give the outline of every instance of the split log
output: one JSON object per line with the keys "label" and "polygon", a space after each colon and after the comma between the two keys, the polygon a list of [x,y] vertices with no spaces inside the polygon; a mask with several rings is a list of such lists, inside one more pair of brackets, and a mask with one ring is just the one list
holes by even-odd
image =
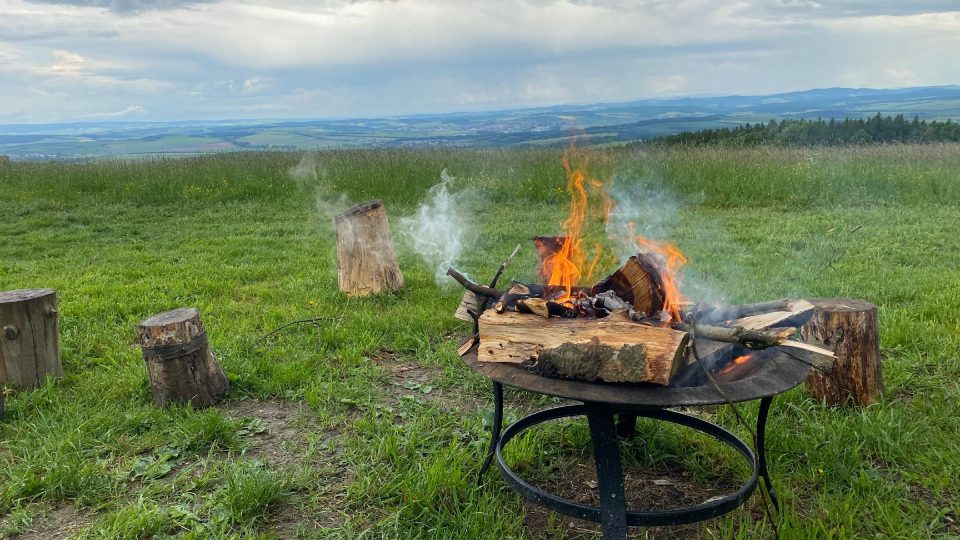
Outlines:
{"label": "split log", "polygon": [[488,298],[484,297],[479,297],[475,293],[468,290],[464,290],[461,300],[454,314],[454,317],[465,322],[473,322],[473,317],[470,313],[478,314],[481,305],[481,301],[486,302]]}
{"label": "split log", "polygon": [[396,290],[404,286],[404,280],[398,264],[390,234],[389,224],[382,200],[373,200],[353,206],[334,218],[337,242],[338,268],[338,279],[339,289],[349,296],[365,296],[378,293],[384,290]]}
{"label": "split log", "polygon": [[857,405],[866,405],[874,401],[884,390],[878,331],[877,308],[874,304],[862,300],[833,298],[810,300],[816,306],[810,321],[800,330],[803,337],[821,342],[836,354],[830,377],[814,370],[806,381],[806,387],[816,399],[831,405],[839,405],[850,399]]}
{"label": "split log", "polygon": [[[642,357],[643,369],[612,366],[595,370],[599,379],[601,371],[615,380],[602,379],[607,382],[649,382],[665,385],[669,383],[671,377],[685,365],[686,351],[689,335],[685,332],[664,328],[640,325],[630,320],[626,313],[615,313],[602,319],[551,319],[513,312],[495,313],[487,311],[480,318],[480,342],[478,357],[479,361],[496,362],[526,363],[539,360],[546,350],[548,360],[559,369],[562,365],[567,377],[576,377],[593,369],[589,365],[578,367],[569,360],[583,354],[585,364],[595,364],[600,360],[628,363],[635,366]],[[619,353],[615,355],[597,346],[590,346],[594,339]],[[626,353],[621,352],[625,347],[629,347]]]}
{"label": "split log", "polygon": [[203,408],[214,404],[228,393],[229,381],[210,348],[197,308],[180,308],[150,317],[138,325],[139,340],[156,404],[161,407],[174,403],[190,403],[196,408]]}
{"label": "split log", "polygon": [[48,374],[58,378],[63,376],[59,345],[56,293],[53,289],[24,289],[0,292],[0,377],[0,385],[7,383],[20,389],[32,389],[42,384]]}

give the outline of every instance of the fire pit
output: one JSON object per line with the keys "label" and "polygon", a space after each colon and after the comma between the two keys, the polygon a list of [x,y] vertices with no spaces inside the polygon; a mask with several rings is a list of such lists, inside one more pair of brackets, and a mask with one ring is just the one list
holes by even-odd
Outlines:
{"label": "fire pit", "polygon": [[[775,349],[759,351],[754,370],[743,378],[716,385],[673,387],[641,383],[603,384],[543,377],[510,363],[479,362],[476,344],[461,356],[470,369],[492,380],[495,412],[489,451],[479,474],[486,472],[495,456],[503,478],[526,499],[568,516],[601,523],[604,539],[626,538],[628,526],[676,525],[704,520],[730,512],[743,504],[753,493],[761,476],[776,508],[777,500],[766,464],[764,441],[766,423],[773,396],[795,387],[805,379],[810,368],[806,351],[786,352]],[[637,416],[685,426],[710,436],[737,451],[751,467],[751,476],[738,490],[721,498],[684,508],[652,511],[627,510],[617,437],[632,437]],[[586,506],[544,491],[530,484],[510,469],[503,457],[504,447],[522,432],[544,422],[574,416],[586,416],[589,424],[597,473],[600,508]],[[760,400],[754,448],[720,426],[692,416],[668,410],[672,407],[709,405]],[[540,394],[580,401],[580,405],[569,405],[537,412],[523,418],[502,430],[503,408],[503,384]]]}
{"label": "fire pit", "polygon": [[[458,349],[469,368],[493,380],[495,419],[489,452],[480,470],[483,475],[495,456],[503,476],[522,496],[566,515],[601,522],[605,538],[625,538],[627,525],[668,525],[698,521],[729,512],[747,501],[762,477],[776,508],[776,500],[766,465],[763,443],[767,416],[773,397],[803,382],[811,366],[821,367],[833,353],[807,341],[797,341],[798,330],[812,315],[815,305],[803,299],[784,299],[729,307],[689,301],[680,293],[680,269],[688,260],[674,244],[637,235],[634,222],[624,229],[627,249],[634,250],[630,257],[612,256],[598,241],[588,253],[585,230],[607,224],[616,205],[599,180],[590,178],[576,164],[585,160],[572,152],[565,156],[571,204],[563,235],[534,237],[539,263],[536,283],[513,282],[507,289],[497,289],[497,281],[520,248],[519,244],[486,287],[451,268],[446,273],[467,289],[456,316],[474,323],[474,332]],[[660,511],[627,511],[616,435],[632,436],[639,416],[681,425],[710,436],[734,449],[751,465],[752,477],[732,494],[691,507]],[[520,433],[545,421],[580,415],[588,417],[598,478],[600,507],[588,507],[538,489],[516,475],[503,460],[503,447]],[[725,404],[760,400],[754,449],[727,430],[698,418],[669,410],[673,407]],[[502,384],[582,403],[535,413],[520,420],[502,431]],[[617,263],[619,267],[606,277],[594,282],[595,275]]]}

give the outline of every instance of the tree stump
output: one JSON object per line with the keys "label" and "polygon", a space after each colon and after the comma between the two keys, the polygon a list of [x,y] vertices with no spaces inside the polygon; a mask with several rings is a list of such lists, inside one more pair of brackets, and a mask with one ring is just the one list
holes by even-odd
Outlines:
{"label": "tree stump", "polygon": [[139,340],[156,404],[161,407],[174,403],[191,403],[196,408],[203,408],[214,404],[228,392],[229,382],[211,350],[197,308],[180,308],[150,317],[138,325]]}
{"label": "tree stump", "polygon": [[32,389],[40,385],[48,374],[58,377],[63,377],[59,346],[56,292],[52,289],[24,289],[0,292],[0,358],[0,387],[5,383],[21,389]]}
{"label": "tree stump", "polygon": [[832,405],[840,405],[850,399],[857,405],[866,405],[874,401],[884,390],[879,344],[877,308],[874,304],[861,300],[837,298],[811,300],[815,307],[811,320],[801,330],[803,337],[818,340],[836,354],[830,377],[813,370],[804,385],[816,399]]}
{"label": "tree stump", "polygon": [[383,290],[396,290],[404,286],[404,279],[398,265],[391,238],[388,220],[382,200],[373,200],[353,206],[334,218],[337,241],[338,269],[338,279],[339,289],[349,296],[365,296],[378,293]]}

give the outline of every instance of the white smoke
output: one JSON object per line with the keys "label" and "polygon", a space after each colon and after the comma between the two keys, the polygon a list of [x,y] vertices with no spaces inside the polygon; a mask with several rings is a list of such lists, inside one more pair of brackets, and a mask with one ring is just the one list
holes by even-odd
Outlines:
{"label": "white smoke", "polygon": [[305,154],[299,162],[288,170],[288,175],[300,184],[315,183],[322,177],[323,171],[315,155],[311,154]]}
{"label": "white smoke", "polygon": [[458,260],[464,247],[469,228],[467,223],[468,209],[466,203],[466,192],[453,193],[452,188],[455,178],[444,169],[441,173],[441,181],[430,188],[414,214],[400,219],[400,229],[414,251],[422,257],[429,266],[435,268],[435,279],[438,285],[449,284],[453,281],[445,276],[446,270]]}
{"label": "white smoke", "polygon": [[653,240],[669,239],[676,226],[679,205],[673,197],[661,189],[651,186],[652,182],[646,179],[640,179],[627,184],[619,182],[607,191],[607,195],[612,199],[613,207],[609,215],[605,233],[614,244],[622,264],[628,258],[644,250],[636,237],[640,235]]}
{"label": "white smoke", "polygon": [[308,193],[313,191],[315,208],[317,215],[325,219],[331,218],[352,205],[352,203],[345,193],[337,192],[330,187],[326,178],[328,172],[315,154],[305,154],[297,164],[288,169],[287,174],[303,189]]}

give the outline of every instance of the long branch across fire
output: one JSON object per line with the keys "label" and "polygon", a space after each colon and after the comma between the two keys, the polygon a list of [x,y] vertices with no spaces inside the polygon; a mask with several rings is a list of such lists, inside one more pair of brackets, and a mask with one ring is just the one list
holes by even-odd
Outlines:
{"label": "long branch across fire", "polygon": [[468,345],[479,339],[478,359],[482,361],[518,363],[546,376],[592,381],[617,382],[644,382],[691,385],[704,382],[703,366],[694,365],[689,346],[694,335],[715,372],[727,378],[747,375],[759,356],[743,354],[743,348],[757,350],[775,346],[803,348],[831,356],[829,351],[790,339],[812,313],[813,305],[803,300],[784,300],[732,307],[710,306],[689,302],[680,294],[678,274],[687,260],[675,245],[638,235],[631,223],[632,244],[640,247],[640,252],[628,258],[614,273],[588,286],[581,283],[591,280],[605,254],[599,242],[589,255],[584,248],[584,228],[588,223],[607,220],[615,205],[600,181],[588,178],[584,171],[585,157],[571,149],[564,155],[571,205],[562,236],[539,236],[533,239],[540,258],[538,276],[543,284],[514,283],[504,292],[496,288],[496,278],[489,286],[477,285],[452,268],[447,273],[473,294],[466,294],[459,313],[469,313],[476,323],[478,334]]}

